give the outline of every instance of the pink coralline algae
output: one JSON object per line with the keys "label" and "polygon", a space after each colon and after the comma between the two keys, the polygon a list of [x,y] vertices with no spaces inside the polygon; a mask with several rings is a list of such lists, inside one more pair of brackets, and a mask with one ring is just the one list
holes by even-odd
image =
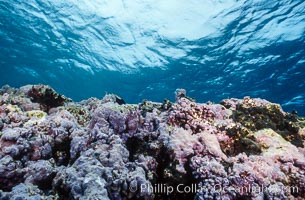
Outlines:
{"label": "pink coralline algae", "polygon": [[193,199],[197,200],[214,199],[224,200],[241,199],[305,199],[305,119],[294,113],[284,112],[280,106],[263,99],[246,97],[242,99],[225,99],[218,104],[210,103],[197,103],[186,95],[186,90],[177,89],[175,103],[165,99],[162,103],[145,100],[138,104],[126,104],[122,98],[109,93],[102,99],[92,98],[79,102],[73,102],[46,85],[29,85],[16,89],[5,85],[0,91],[0,199],[113,199],[117,200],[138,199],[146,200],[161,199]]}

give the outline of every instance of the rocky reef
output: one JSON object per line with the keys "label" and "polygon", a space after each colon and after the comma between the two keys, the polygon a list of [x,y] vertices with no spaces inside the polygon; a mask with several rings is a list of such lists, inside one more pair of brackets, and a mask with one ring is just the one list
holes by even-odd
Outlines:
{"label": "rocky reef", "polygon": [[16,89],[5,85],[0,91],[0,199],[99,199],[103,200],[112,199],[116,200],[139,199],[145,200],[162,199],[193,199],[197,200],[210,199],[228,200],[235,199],[305,199],[305,119],[294,113],[284,112],[279,105],[258,98],[226,99],[217,104],[211,103],[197,103],[186,95],[186,91],[181,89],[176,90],[176,102],[165,100],[161,103],[144,100],[138,104],[126,104],[122,98],[110,93],[101,99],[93,98],[76,103],[45,85],[29,85]]}

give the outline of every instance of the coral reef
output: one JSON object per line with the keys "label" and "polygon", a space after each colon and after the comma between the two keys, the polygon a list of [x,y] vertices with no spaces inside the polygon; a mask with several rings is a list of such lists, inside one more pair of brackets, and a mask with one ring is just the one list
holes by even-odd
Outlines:
{"label": "coral reef", "polygon": [[196,103],[193,99],[186,96],[186,90],[176,89],[176,102],[165,100],[161,103],[145,100],[138,104],[126,104],[122,98],[109,93],[102,99],[91,98],[80,102],[73,102],[46,85],[28,85],[17,89],[5,85],[0,91],[0,199],[113,199],[117,200],[138,199],[148,200],[159,199],[194,199],[198,200],[209,199],[305,199],[305,119],[294,113],[284,112],[279,105],[258,98],[226,99],[217,104],[211,103]]}

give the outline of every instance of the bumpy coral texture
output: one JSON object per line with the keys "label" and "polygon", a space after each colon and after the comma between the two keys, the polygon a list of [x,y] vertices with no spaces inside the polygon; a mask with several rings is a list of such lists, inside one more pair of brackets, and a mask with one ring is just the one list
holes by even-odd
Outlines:
{"label": "bumpy coral texture", "polygon": [[[0,91],[0,199],[136,199],[194,199],[198,200],[211,199],[305,199],[305,119],[294,114],[284,112],[280,106],[259,98],[225,99],[220,104],[208,103],[197,103],[186,95],[186,90],[177,89],[175,102],[165,100],[161,103],[145,100],[138,104],[126,104],[123,99],[115,95],[110,94],[101,99],[92,98],[79,102],[73,102],[48,86],[42,85],[29,85],[16,89],[5,85]],[[174,190],[170,192],[153,190],[158,185],[172,186]],[[181,192],[176,191],[179,185],[192,187],[196,186],[196,190]]]}

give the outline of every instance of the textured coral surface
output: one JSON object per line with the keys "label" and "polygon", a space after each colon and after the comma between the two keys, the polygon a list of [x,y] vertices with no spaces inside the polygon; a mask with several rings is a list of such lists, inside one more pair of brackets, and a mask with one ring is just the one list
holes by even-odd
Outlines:
{"label": "textured coral surface", "polygon": [[218,104],[210,103],[197,103],[186,95],[186,91],[181,89],[176,91],[176,103],[165,100],[161,103],[152,102],[145,100],[138,104],[126,104],[123,99],[115,95],[107,95],[102,99],[91,98],[78,103],[74,102],[45,85],[29,85],[16,89],[5,85],[0,91],[0,199],[114,199],[118,200],[133,199],[198,199],[254,199],[258,200],[269,199],[305,199],[305,119],[294,114],[284,112],[279,105],[258,98],[226,99]]}

